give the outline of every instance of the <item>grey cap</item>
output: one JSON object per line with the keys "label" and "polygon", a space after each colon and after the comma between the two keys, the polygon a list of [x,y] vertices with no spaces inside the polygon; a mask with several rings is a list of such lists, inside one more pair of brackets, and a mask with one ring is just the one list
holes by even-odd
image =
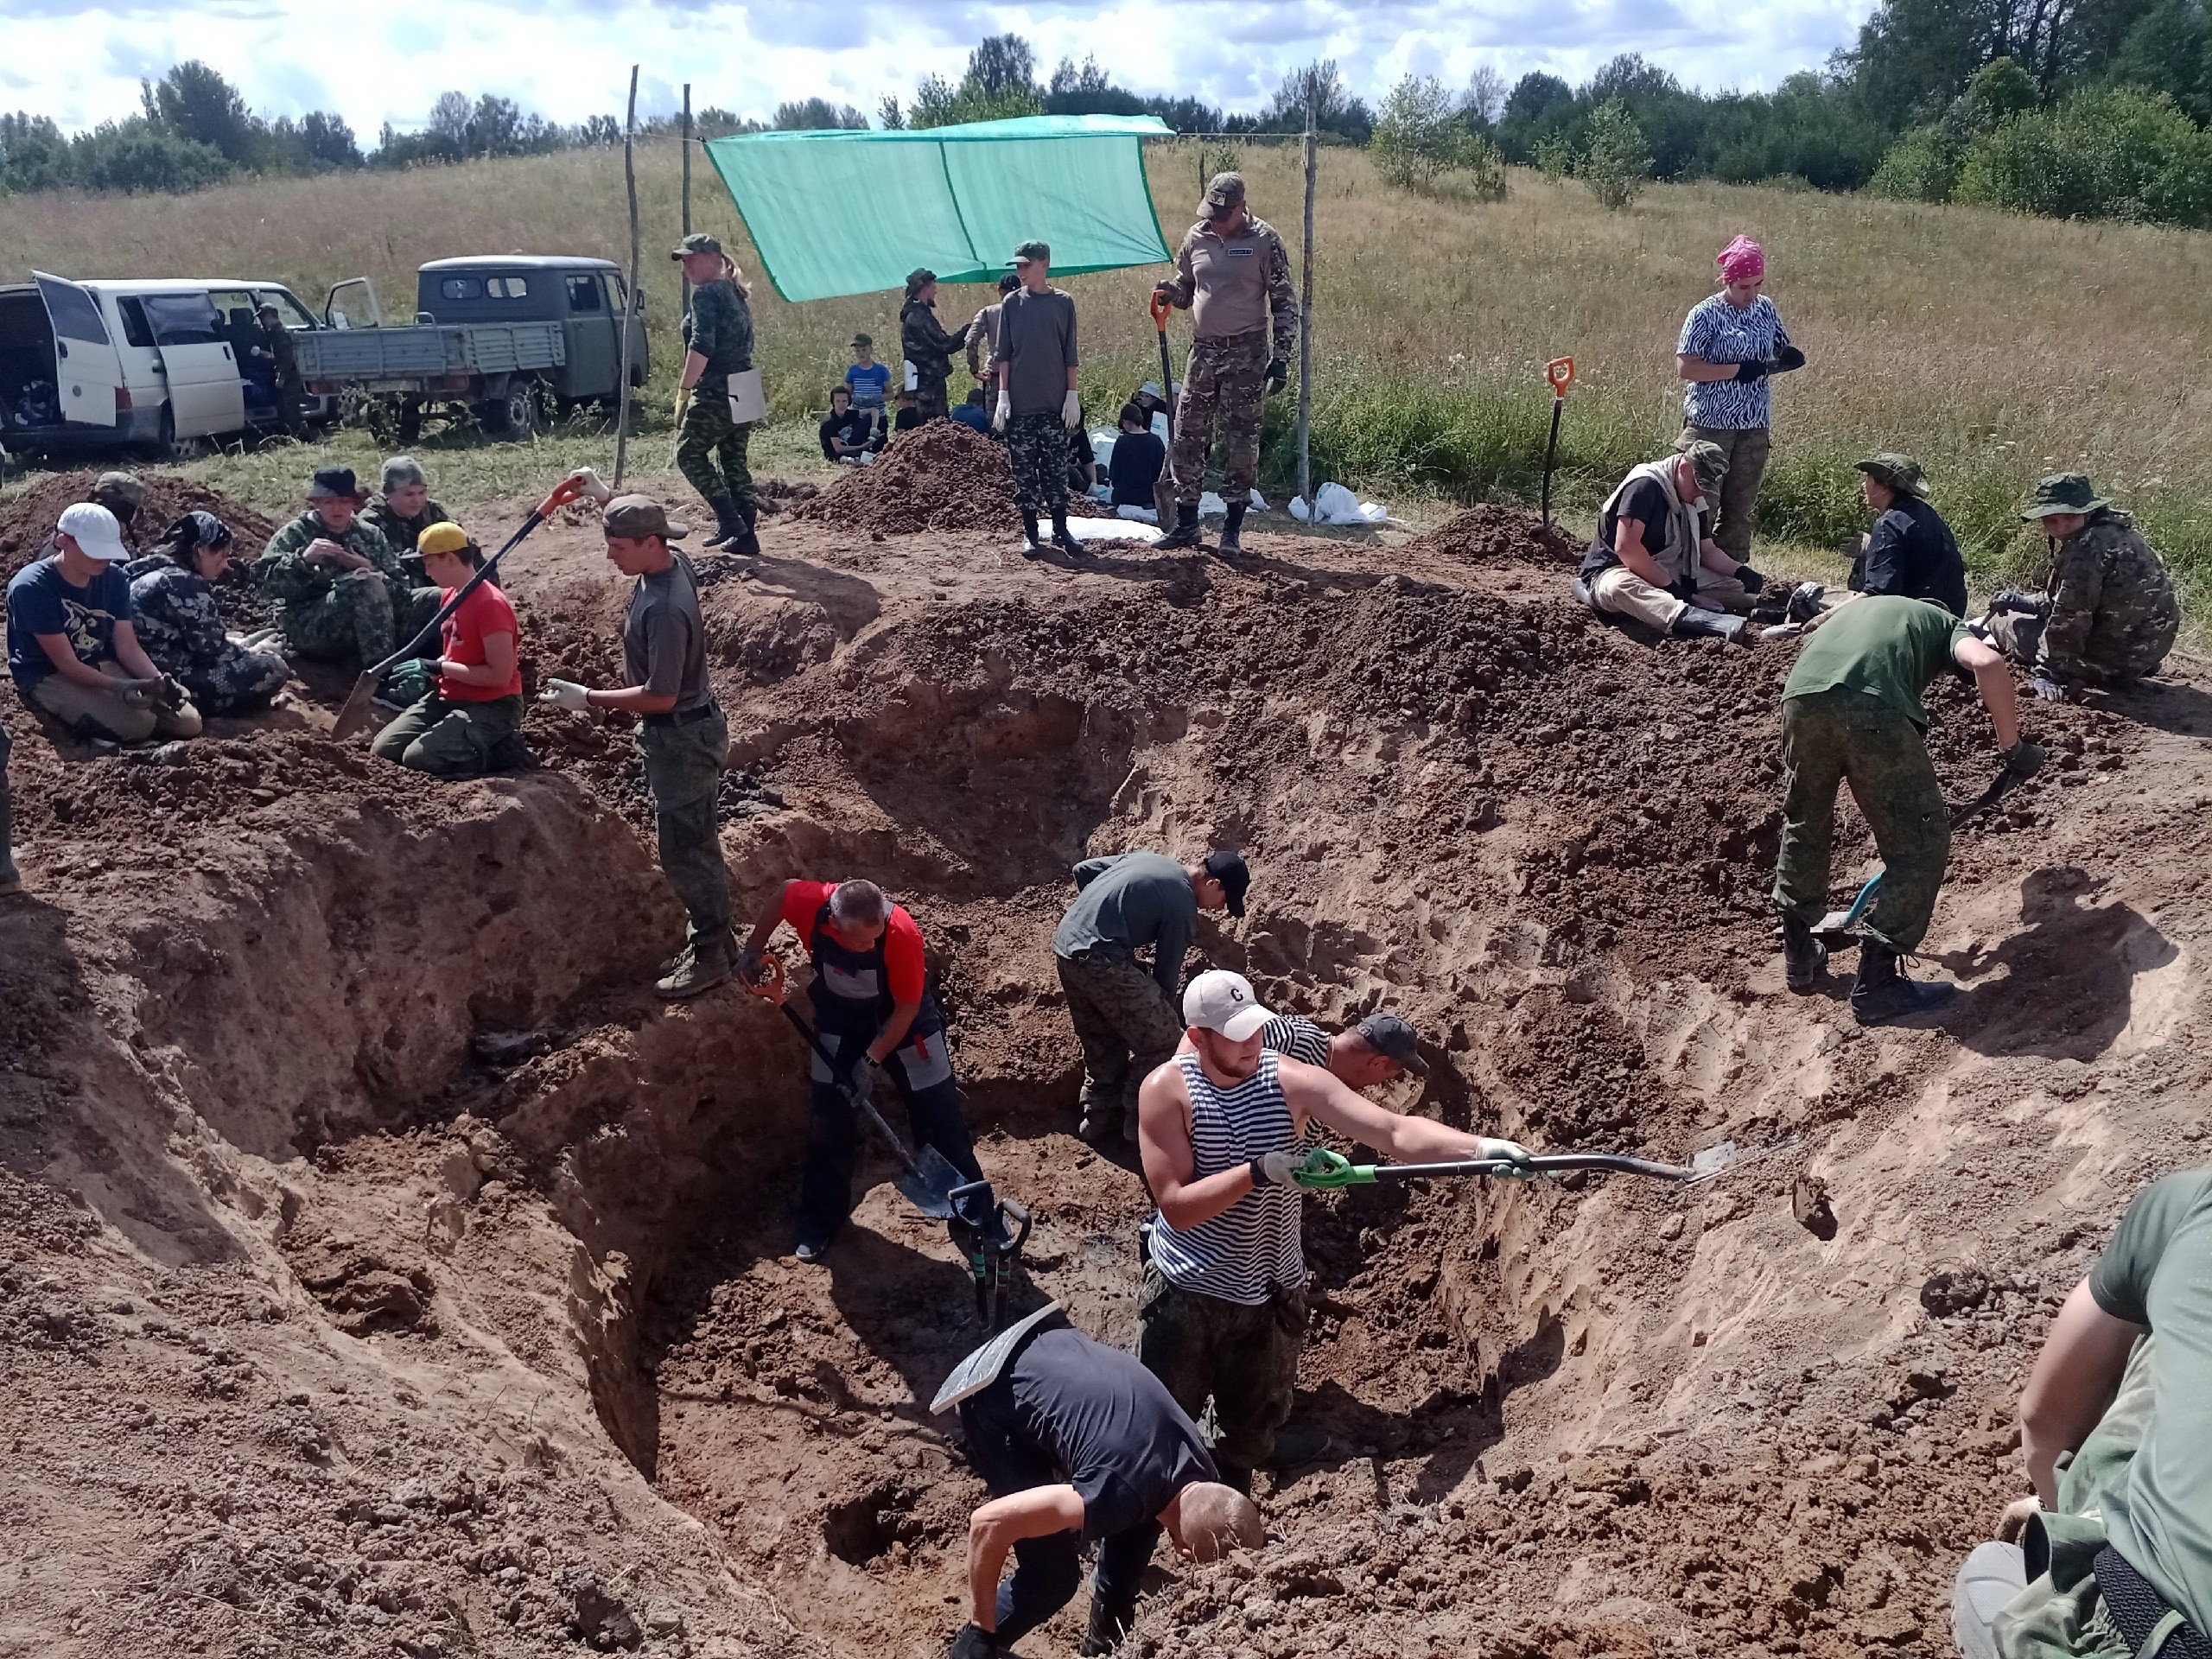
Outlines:
{"label": "grey cap", "polygon": [[671,258],[679,259],[690,256],[709,254],[720,255],[725,251],[718,238],[706,232],[693,232],[683,237],[671,252]]}
{"label": "grey cap", "polygon": [[387,493],[396,488],[428,484],[427,476],[422,466],[411,456],[402,454],[391,457],[384,461],[381,470],[381,487]]}
{"label": "grey cap", "polygon": [[1017,248],[1010,263],[1016,265],[1034,261],[1049,262],[1051,256],[1049,245],[1043,241],[1032,239],[1025,242]]}
{"label": "grey cap", "polygon": [[120,501],[134,511],[143,505],[147,493],[144,484],[133,474],[124,471],[111,471],[100,475],[90,493],[94,501],[107,505],[112,501]]}
{"label": "grey cap", "polygon": [[1369,1047],[1397,1063],[1406,1071],[1416,1077],[1427,1077],[1428,1067],[1418,1052],[1418,1037],[1413,1027],[1399,1016],[1385,1012],[1378,1012],[1367,1016],[1358,1022],[1356,1031]]}
{"label": "grey cap", "polygon": [[657,536],[665,540],[678,540],[688,535],[688,528],[671,524],[662,503],[645,494],[633,493],[613,498],[602,511],[602,531],[606,536],[632,540]]}
{"label": "grey cap", "polygon": [[1246,184],[1239,173],[1224,172],[1213,176],[1198,211],[1207,216],[1243,203],[1246,199]]}

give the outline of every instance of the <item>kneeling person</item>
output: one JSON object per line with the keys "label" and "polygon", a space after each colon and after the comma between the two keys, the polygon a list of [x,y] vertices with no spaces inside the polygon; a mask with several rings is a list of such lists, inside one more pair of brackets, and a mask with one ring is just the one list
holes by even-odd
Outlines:
{"label": "kneeling person", "polygon": [[202,714],[229,715],[257,709],[269,702],[289,677],[289,666],[279,653],[233,640],[223,626],[213,585],[228,570],[233,543],[232,532],[220,518],[205,510],[192,510],[172,522],[150,555],[127,566],[135,631],[150,661],[180,684]]}
{"label": "kneeling person", "polygon": [[[436,686],[383,729],[372,745],[378,757],[445,779],[471,779],[516,759],[524,711],[518,656],[518,622],[512,604],[499,588],[488,581],[478,584],[442,623],[442,655],[425,665],[438,677]],[[426,575],[447,598],[469,581],[483,563],[483,554],[456,524],[431,524],[416,539]]]}
{"label": "kneeling person", "polygon": [[359,516],[365,499],[350,468],[329,467],[314,474],[305,511],[271,536],[255,567],[257,578],[276,607],[276,621],[294,654],[314,659],[376,664],[418,634],[438,607],[441,596],[435,588],[415,586],[384,535]]}
{"label": "kneeling person", "polygon": [[1717,445],[1700,441],[1688,443],[1680,453],[1634,468],[1600,508],[1599,531],[1580,566],[1579,577],[1594,609],[1630,617],[1675,636],[1705,635],[1746,643],[1744,618],[1722,613],[1747,610],[1764,587],[1764,578],[1747,563],[1733,559],[1707,532],[1706,500],[1716,497],[1729,462]]}
{"label": "kneeling person", "polygon": [[[1164,1528],[1185,1560],[1212,1562],[1234,1548],[1257,1548],[1265,1542],[1262,1516],[1249,1497],[1223,1484],[1195,1424],[1157,1378],[1129,1354],[1097,1343],[1050,1316],[1020,1339],[993,1382],[959,1405],[968,1457],[994,1497],[970,1516],[968,1555],[971,1619],[951,1644],[951,1659],[990,1659],[1051,1618],[1077,1592],[1083,1544],[1098,1546],[1084,1655],[1108,1654],[1122,1641],[1134,1618],[1140,1582]],[[1018,1564],[1011,1581],[999,1580],[1009,1551]]]}
{"label": "kneeling person", "polygon": [[2038,697],[2053,702],[2080,688],[2124,686],[2158,670],[2178,633],[2178,607],[2170,574],[2163,560],[2134,527],[2133,516],[2096,496],[2087,476],[2065,473],[2040,480],[2023,517],[2037,522],[2053,543],[2053,561],[2045,592],[2037,596],[1999,595],[1987,620],[1991,633],[2007,655],[2032,671],[2032,687]]}
{"label": "kneeling person", "polygon": [[1317,1122],[1404,1162],[1503,1159],[1523,1165],[1530,1154],[1516,1143],[1457,1131],[1427,1119],[1391,1113],[1358,1095],[1330,1072],[1267,1050],[1262,1034],[1272,1018],[1243,976],[1217,969],[1196,976],[1182,998],[1190,1048],[1150,1074],[1139,1091],[1140,1148],[1147,1185],[1157,1199],[1140,1316],[1139,1357],[1195,1419],[1212,1399],[1217,1431],[1214,1450],[1224,1480],[1248,1491],[1253,1469],[1268,1465],[1278,1430],[1287,1418],[1307,1316],[1296,1166],[1306,1148],[1307,1122]]}
{"label": "kneeling person", "polygon": [[[869,880],[821,881],[786,880],[776,899],[759,918],[739,958],[739,972],[748,980],[757,979],[766,944],[779,925],[788,923],[809,951],[814,972],[808,991],[817,1034],[851,1088],[866,1096],[878,1072],[896,1058],[892,1073],[918,1144],[931,1145],[970,1181],[983,1180],[961,1111],[942,1011],[926,978],[924,937],[910,913]],[[857,1116],[821,1055],[811,1055],[810,1112],[806,1166],[802,1180],[797,1255],[803,1262],[819,1259],[851,1211]]]}

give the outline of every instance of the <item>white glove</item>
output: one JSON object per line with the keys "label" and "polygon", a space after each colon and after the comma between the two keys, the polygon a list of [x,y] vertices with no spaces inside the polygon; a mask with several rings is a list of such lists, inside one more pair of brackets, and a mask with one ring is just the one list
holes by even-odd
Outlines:
{"label": "white glove", "polygon": [[1532,1155],[1526,1147],[1512,1141],[1484,1137],[1481,1156],[1485,1160],[1505,1160],[1517,1167],[1499,1172],[1500,1176],[1505,1179],[1531,1179],[1537,1173],[1531,1164]]}
{"label": "white glove", "polygon": [[1286,1150],[1277,1150],[1265,1154],[1257,1161],[1268,1184],[1279,1186],[1295,1186],[1295,1171],[1304,1162],[1304,1154]]}
{"label": "white glove", "polygon": [[1071,431],[1081,424],[1082,414],[1078,392],[1071,387],[1067,392],[1064,400],[1061,414],[1064,426]]}
{"label": "white glove", "polygon": [[1010,391],[1001,389],[997,398],[992,419],[992,427],[994,431],[1003,433],[1010,421],[1012,411]]}
{"label": "white glove", "polygon": [[613,493],[593,468],[587,467],[577,469],[569,475],[569,480],[578,484],[582,496],[601,505],[612,500]]}
{"label": "white glove", "polygon": [[580,683],[559,678],[549,678],[539,694],[540,702],[550,702],[565,710],[572,712],[587,712],[589,708],[587,688]]}

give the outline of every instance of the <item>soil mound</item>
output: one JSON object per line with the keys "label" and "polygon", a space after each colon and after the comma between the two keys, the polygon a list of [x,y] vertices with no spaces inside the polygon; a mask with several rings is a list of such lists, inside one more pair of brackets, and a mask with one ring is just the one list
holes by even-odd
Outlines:
{"label": "soil mound", "polygon": [[[172,473],[146,472],[137,474],[147,490],[147,499],[136,517],[131,543],[141,549],[151,543],[179,515],[195,509],[213,512],[232,528],[239,557],[247,561],[257,555],[277,526],[269,517],[196,480]],[[36,556],[63,509],[88,499],[100,473],[87,469],[43,475],[32,481],[21,495],[0,508],[0,576],[10,575]]]}
{"label": "soil mound", "polygon": [[1462,512],[1407,544],[1409,550],[1471,562],[1510,559],[1550,567],[1578,561],[1582,550],[1571,535],[1557,524],[1546,528],[1537,516],[1508,505],[1484,503]]}
{"label": "soil mound", "polygon": [[1020,524],[1005,446],[957,422],[934,421],[897,436],[870,466],[853,469],[848,476],[817,496],[791,507],[792,516],[849,531],[876,535],[903,535],[931,531],[1014,531]]}

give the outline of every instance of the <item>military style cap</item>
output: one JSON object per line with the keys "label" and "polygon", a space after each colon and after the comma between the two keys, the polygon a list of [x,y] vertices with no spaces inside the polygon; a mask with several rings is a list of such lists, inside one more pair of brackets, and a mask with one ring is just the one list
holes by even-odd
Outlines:
{"label": "military style cap", "polygon": [[124,503],[134,511],[143,505],[147,493],[145,486],[134,474],[122,471],[112,471],[101,474],[91,493],[93,500],[105,502],[111,498]]}
{"label": "military style cap", "polygon": [[871,335],[865,333],[858,333],[853,338],[850,343],[852,349],[872,349],[874,342]]}
{"label": "military style cap", "polygon": [[608,537],[632,539],[658,537],[667,540],[681,539],[689,534],[686,527],[671,524],[663,505],[646,494],[633,493],[617,497],[608,503],[602,513],[602,532]]}
{"label": "military style cap", "polygon": [[1030,240],[1023,243],[1017,248],[1010,263],[1016,265],[1034,261],[1050,262],[1050,245],[1040,240]]}
{"label": "military style cap", "polygon": [[2062,473],[2045,476],[2037,481],[2022,513],[2023,519],[2042,518],[2055,514],[2088,514],[2107,506],[2110,503],[2096,496],[2088,475],[2076,473]]}
{"label": "military style cap", "polygon": [[1417,1077],[1427,1077],[1428,1067],[1418,1053],[1418,1038],[1413,1027],[1399,1016],[1385,1012],[1376,1012],[1360,1020],[1356,1029],[1370,1048],[1396,1062],[1404,1071]]}
{"label": "military style cap", "polygon": [[458,553],[471,544],[469,536],[459,524],[449,522],[440,522],[426,527],[417,538],[416,550],[423,556]]}
{"label": "military style cap", "polygon": [[671,254],[671,258],[679,259],[688,256],[708,254],[721,255],[724,251],[721,244],[716,237],[704,232],[694,232],[683,237]]}
{"label": "military style cap", "polygon": [[1224,172],[1213,176],[1199,209],[1200,213],[1208,216],[1243,203],[1246,198],[1246,184],[1239,173]]}
{"label": "military style cap", "polygon": [[921,288],[938,280],[935,272],[926,268],[917,268],[909,273],[906,280],[906,289],[910,296]]}
{"label": "military style cap", "polygon": [[1928,493],[1924,472],[1912,457],[1896,452],[1879,452],[1856,461],[1855,468],[1894,490],[1923,499]]}
{"label": "military style cap", "polygon": [[360,499],[361,495],[353,470],[346,467],[328,467],[315,471],[308,495],[309,500],[343,499]]}
{"label": "military style cap", "polygon": [[1694,440],[1677,445],[1679,453],[1691,463],[1700,490],[1709,490],[1718,487],[1724,479],[1728,469],[1728,455],[1718,445],[1704,440]]}

